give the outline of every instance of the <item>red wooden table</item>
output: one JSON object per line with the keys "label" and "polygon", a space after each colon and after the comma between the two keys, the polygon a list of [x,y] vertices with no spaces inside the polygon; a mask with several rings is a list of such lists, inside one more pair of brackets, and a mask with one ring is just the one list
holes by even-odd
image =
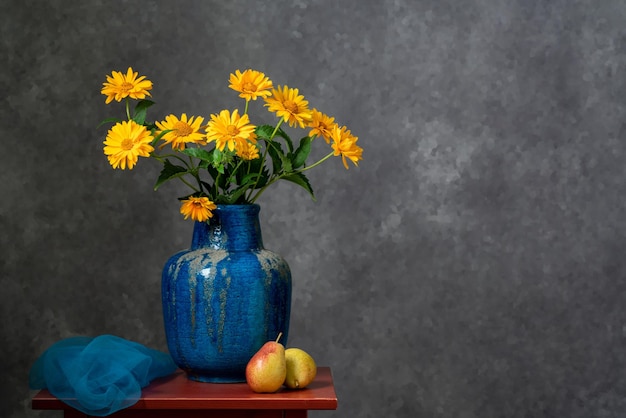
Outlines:
{"label": "red wooden table", "polygon": [[[172,375],[156,380],[142,390],[142,396],[136,404],[128,408],[121,410],[109,416],[117,418],[208,418],[213,417],[236,418],[252,417],[259,418],[306,418],[308,410],[333,410],[337,408],[337,400],[330,367],[319,367],[317,377],[307,388],[299,390],[281,389],[278,393],[266,394],[255,394],[245,383],[225,384],[202,383],[189,380],[181,370]],[[32,408],[39,410],[63,410],[65,418],[83,418],[88,416],[64,403],[44,389],[37,393],[32,400]]]}

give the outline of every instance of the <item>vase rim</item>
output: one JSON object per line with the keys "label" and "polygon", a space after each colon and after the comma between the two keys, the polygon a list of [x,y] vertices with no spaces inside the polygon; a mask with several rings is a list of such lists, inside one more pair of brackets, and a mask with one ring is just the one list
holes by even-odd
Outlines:
{"label": "vase rim", "polygon": [[217,210],[220,211],[251,211],[256,212],[260,211],[260,205],[255,203],[251,204],[217,204]]}
{"label": "vase rim", "polygon": [[258,216],[261,210],[260,206],[257,204],[218,204],[216,210],[215,208],[215,213],[224,215],[229,214],[237,216]]}
{"label": "vase rim", "polygon": [[255,203],[246,203],[242,204],[217,204],[218,207],[237,207],[256,206],[260,206],[259,204]]}

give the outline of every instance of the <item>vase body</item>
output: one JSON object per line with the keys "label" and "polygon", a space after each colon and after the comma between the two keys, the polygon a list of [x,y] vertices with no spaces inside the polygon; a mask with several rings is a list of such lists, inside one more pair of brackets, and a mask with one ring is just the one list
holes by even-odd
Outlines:
{"label": "vase body", "polygon": [[185,371],[190,379],[199,381],[221,383],[245,381],[245,368],[249,360],[265,342],[276,339],[282,331],[281,343],[286,344],[288,334],[291,300],[291,275],[289,267],[285,260],[277,254],[263,248],[259,219],[259,205],[219,205],[208,222],[195,222],[191,248],[180,252],[171,257],[164,266],[162,278],[162,298],[165,330],[169,351],[176,364]]}

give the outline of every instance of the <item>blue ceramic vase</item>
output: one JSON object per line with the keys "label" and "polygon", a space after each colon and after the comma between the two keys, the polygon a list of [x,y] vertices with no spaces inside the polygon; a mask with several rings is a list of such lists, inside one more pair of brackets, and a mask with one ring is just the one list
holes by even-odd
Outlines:
{"label": "blue ceramic vase", "polygon": [[281,256],[263,248],[259,219],[259,205],[218,205],[213,217],[207,222],[195,222],[191,248],[173,255],[165,264],[162,277],[162,295],[164,322],[168,347],[174,361],[192,380],[220,383],[245,381],[245,368],[249,360],[266,341],[275,340],[282,331],[281,343],[286,344],[288,335],[291,300],[291,274],[288,264]]}

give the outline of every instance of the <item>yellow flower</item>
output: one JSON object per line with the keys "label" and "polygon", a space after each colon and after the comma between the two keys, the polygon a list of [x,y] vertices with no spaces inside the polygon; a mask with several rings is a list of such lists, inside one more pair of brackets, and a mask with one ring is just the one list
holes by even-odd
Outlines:
{"label": "yellow flower", "polygon": [[337,125],[333,127],[331,135],[332,142],[332,147],[334,151],[333,155],[337,156],[341,155],[344,167],[347,169],[349,168],[346,159],[351,160],[358,167],[358,161],[362,159],[362,148],[355,144],[359,140],[345,127],[340,127]]}
{"label": "yellow flower", "polygon": [[125,169],[127,165],[130,171],[138,161],[138,156],[148,157],[154,149],[150,144],[153,138],[144,126],[138,124],[132,120],[119,122],[110,129],[104,142],[104,154],[107,155],[109,162],[114,169],[120,168]]}
{"label": "yellow flower", "polygon": [[309,134],[310,137],[321,136],[325,139],[327,143],[330,143],[330,138],[332,130],[335,125],[334,118],[322,113],[316,109],[312,109],[312,119],[308,126],[312,128]]}
{"label": "yellow flower", "polygon": [[241,93],[239,97],[249,100],[255,100],[259,97],[266,97],[271,95],[270,90],[273,86],[272,81],[261,72],[255,70],[247,69],[242,73],[237,69],[234,74],[230,73],[229,84],[230,88]]}
{"label": "yellow flower", "polygon": [[111,76],[106,75],[107,82],[103,83],[102,94],[107,96],[105,103],[108,104],[115,99],[116,101],[120,102],[123,98],[130,97],[133,99],[143,99],[147,96],[150,96],[149,90],[152,90],[152,82],[148,80],[143,76],[137,78],[138,74],[137,72],[133,72],[132,67],[129,67],[125,75],[121,72],[113,71]]}
{"label": "yellow flower", "polygon": [[193,221],[203,222],[213,217],[212,211],[218,207],[206,197],[190,197],[185,200],[184,199],[179,212],[184,215],[184,219],[188,219],[190,216]]}
{"label": "yellow flower", "polygon": [[297,124],[300,128],[304,128],[306,124],[310,122],[312,117],[311,112],[308,107],[308,101],[305,100],[303,95],[299,95],[298,89],[294,89],[284,86],[281,90],[281,86],[278,86],[278,89],[273,89],[271,97],[265,98],[266,103],[265,106],[268,106],[268,110],[275,113],[292,127]]}
{"label": "yellow flower", "polygon": [[216,141],[216,148],[222,151],[227,147],[231,151],[246,146],[248,140],[256,144],[256,138],[253,134],[256,127],[249,122],[249,118],[247,114],[240,116],[236,108],[231,114],[228,110],[223,110],[218,114],[212,114],[211,119],[208,123],[206,130],[206,139],[209,141]]}
{"label": "yellow flower", "polygon": [[184,112],[179,119],[173,114],[166,117],[165,121],[161,122],[156,122],[157,127],[161,130],[157,133],[167,130],[172,130],[164,134],[162,138],[166,144],[171,142],[172,149],[179,150],[184,150],[187,143],[194,143],[203,144],[205,140],[204,135],[199,132],[204,118],[199,116],[198,117],[192,116],[188,119],[186,114]]}
{"label": "yellow flower", "polygon": [[237,147],[236,155],[246,161],[257,159],[260,157],[259,150],[256,144],[256,134],[253,133],[254,139],[255,142],[247,141],[242,145]]}

